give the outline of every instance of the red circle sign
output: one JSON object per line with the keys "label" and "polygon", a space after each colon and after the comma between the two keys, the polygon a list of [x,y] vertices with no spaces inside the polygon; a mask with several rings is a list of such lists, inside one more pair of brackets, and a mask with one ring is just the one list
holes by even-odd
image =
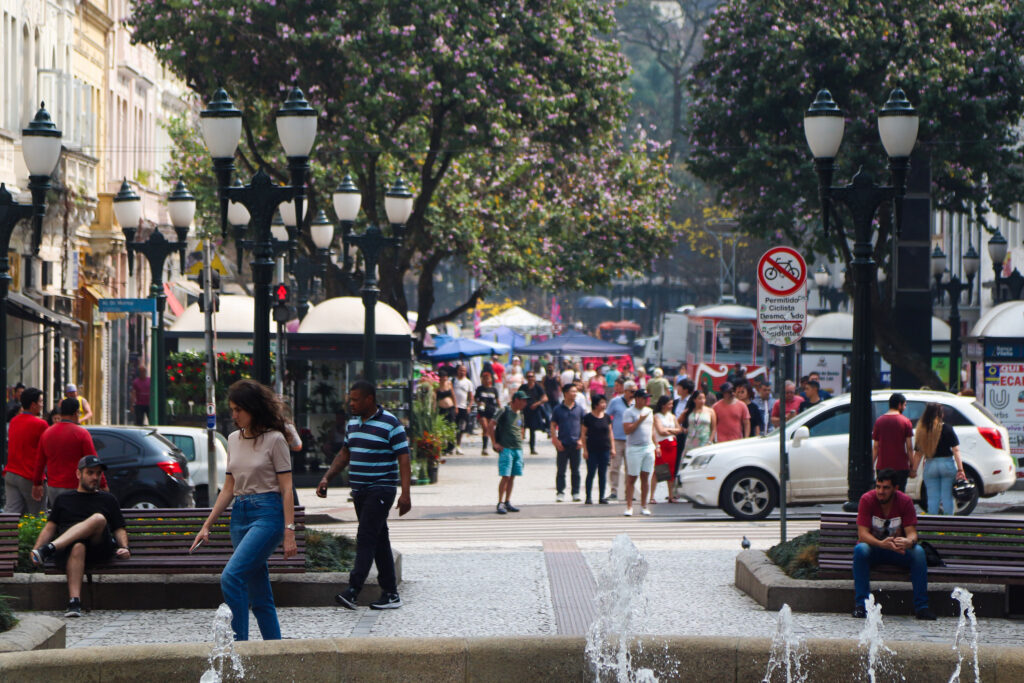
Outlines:
{"label": "red circle sign", "polygon": [[773,248],[766,252],[761,258],[758,264],[758,276],[759,284],[769,293],[776,296],[788,296],[798,291],[805,285],[807,274],[806,264],[802,256],[795,250],[789,247],[782,246]]}

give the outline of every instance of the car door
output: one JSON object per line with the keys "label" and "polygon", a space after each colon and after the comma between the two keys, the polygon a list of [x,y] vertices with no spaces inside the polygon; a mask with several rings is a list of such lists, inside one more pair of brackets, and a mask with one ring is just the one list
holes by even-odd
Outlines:
{"label": "car door", "polygon": [[790,446],[790,483],[793,501],[835,500],[845,498],[847,490],[847,467],[849,436],[850,406],[846,404],[834,407],[814,417],[803,425],[810,434],[797,446],[791,439]]}

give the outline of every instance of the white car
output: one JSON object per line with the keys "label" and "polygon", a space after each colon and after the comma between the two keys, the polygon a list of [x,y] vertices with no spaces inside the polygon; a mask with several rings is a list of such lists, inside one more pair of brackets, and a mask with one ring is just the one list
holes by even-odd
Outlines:
{"label": "white car", "polygon": [[[195,487],[195,497],[198,505],[210,505],[208,497],[208,441],[207,430],[203,428],[168,425],[155,426],[156,431],[176,445],[185,455],[190,475]],[[216,451],[217,473],[217,487],[215,495],[219,492],[225,479],[227,458],[227,439],[216,431],[214,445]]]}
{"label": "white car", "polygon": [[[747,520],[764,518],[777,506],[779,498],[779,435],[777,431],[769,435],[715,444],[692,450],[686,457],[679,478],[679,492],[687,500],[699,506],[719,507],[733,517]],[[810,504],[846,501],[847,497],[850,396],[846,394],[828,400],[788,421],[786,427],[791,478],[787,484],[787,504]],[[960,443],[960,452],[967,477],[977,485],[972,500],[956,503],[956,514],[965,515],[974,510],[979,497],[991,497],[1012,487],[1016,480],[1014,460],[1010,455],[1008,433],[976,399],[942,392],[901,390],[908,400],[904,415],[915,425],[928,402],[937,402],[946,408],[946,421],[952,425]],[[871,394],[874,419],[888,410],[888,400],[893,391],[884,389]],[[916,477],[908,480],[907,493],[919,503],[926,498],[921,466]]]}

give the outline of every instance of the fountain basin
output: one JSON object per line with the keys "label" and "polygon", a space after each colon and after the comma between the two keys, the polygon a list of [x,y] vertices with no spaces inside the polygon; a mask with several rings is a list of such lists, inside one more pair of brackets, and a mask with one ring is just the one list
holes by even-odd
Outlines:
{"label": "fountain basin", "polygon": [[66,644],[66,628],[64,622],[60,619],[45,615],[26,615],[19,618],[19,622],[11,629],[0,634],[0,653],[53,649],[63,649]]}
{"label": "fountain basin", "polygon": [[[422,638],[327,639],[237,643],[236,650],[243,658],[248,680],[277,680],[321,682],[351,680],[396,681],[482,681],[535,683],[548,680],[589,682],[593,680],[584,657],[584,638],[557,636],[483,638]],[[79,681],[129,682],[144,679],[152,681],[198,681],[208,665],[209,644],[147,645],[0,654],[0,679],[22,682],[63,680],[71,670]],[[770,659],[770,638],[648,636],[632,640],[633,665],[651,668],[662,680],[699,681],[703,683],[760,682]],[[855,640],[844,639],[806,640],[808,683],[862,680],[864,672],[864,651]],[[887,642],[907,683],[928,683],[948,679],[958,660],[948,643],[895,642]],[[1024,679],[1024,647],[980,646],[979,657],[981,676],[986,683],[1018,683]],[[671,659],[675,673],[664,671]]]}

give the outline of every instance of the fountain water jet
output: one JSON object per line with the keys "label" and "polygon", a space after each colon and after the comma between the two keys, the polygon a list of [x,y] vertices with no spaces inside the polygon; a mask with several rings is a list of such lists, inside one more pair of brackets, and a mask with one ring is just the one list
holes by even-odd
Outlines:
{"label": "fountain water jet", "polygon": [[226,604],[222,603],[217,609],[213,622],[213,640],[214,644],[208,659],[210,666],[200,679],[200,683],[221,683],[230,672],[236,680],[244,680],[245,672],[241,659],[234,649],[234,634],[231,624],[232,612]]}
{"label": "fountain water jet", "polygon": [[807,673],[803,669],[804,658],[807,654],[807,648],[801,637],[795,633],[792,611],[788,604],[784,604],[780,610],[775,634],[773,638],[770,659],[762,683],[772,683],[774,674],[778,671],[784,674],[784,682],[789,683],[804,683],[807,679]]}
{"label": "fountain water jet", "polygon": [[963,646],[965,639],[972,655],[974,676],[975,683],[980,683],[980,670],[978,656],[978,634],[976,617],[973,606],[973,594],[968,590],[961,587],[955,587],[951,594],[952,598],[959,602],[958,619],[953,646],[958,658],[956,667],[948,682],[950,683],[959,682],[964,656]]}

